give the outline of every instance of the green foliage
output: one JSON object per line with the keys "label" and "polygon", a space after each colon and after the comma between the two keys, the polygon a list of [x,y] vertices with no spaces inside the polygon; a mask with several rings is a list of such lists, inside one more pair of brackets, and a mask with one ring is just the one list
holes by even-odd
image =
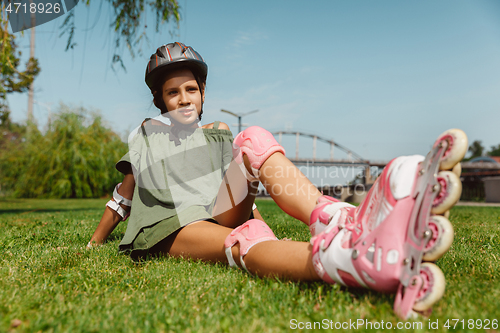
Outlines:
{"label": "green foliage", "polygon": [[469,146],[468,151],[471,155],[465,160],[469,160],[478,157],[483,156],[484,152],[485,149],[480,140],[476,140]]}
{"label": "green foliage", "polygon": [[[141,42],[148,39],[146,32],[147,24],[146,20],[148,11],[154,14],[156,19],[156,32],[158,32],[161,25],[172,21],[177,24],[180,22],[180,8],[177,0],[117,0],[95,1],[88,0],[84,2],[89,6],[93,4],[101,6],[109,6],[114,12],[110,26],[114,30],[115,34],[114,42],[115,46],[114,54],[112,58],[112,65],[119,64],[125,69],[121,54],[124,45],[128,50],[133,58],[136,51],[140,54],[142,54]],[[66,50],[72,49],[77,45],[74,41],[75,33],[77,30],[75,25],[74,10],[67,15],[67,16],[60,28],[62,30],[61,35],[68,35]]]}
{"label": "green foliage", "polygon": [[7,148],[7,143],[10,143],[11,146],[15,143],[20,143],[23,139],[26,133],[26,126],[12,122],[10,118],[10,110],[5,110],[0,112],[0,157],[3,151],[4,153]]}
{"label": "green foliage", "polygon": [[4,191],[11,192],[14,197],[34,198],[38,197],[53,198],[86,198],[99,197],[109,194],[122,177],[115,169],[114,165],[127,151],[127,147],[115,133],[103,125],[101,118],[97,115],[92,115],[84,109],[72,110],[62,104],[60,110],[51,126],[50,130],[44,135],[33,125],[29,125],[29,134],[24,142],[6,142],[5,152],[0,155],[0,180]]}
{"label": "green foliage", "polygon": [[[225,265],[170,258],[156,258],[137,265],[129,257],[117,253],[117,247],[126,227],[126,222],[119,224],[105,245],[88,251],[84,248],[98,223],[106,201],[95,199],[69,200],[0,200],[0,332],[244,332],[337,331],[333,329],[291,329],[290,322],[293,318],[300,322],[320,322],[324,319],[342,323],[362,319],[374,323],[391,323],[394,332],[403,331],[394,329],[399,321],[392,311],[394,296],[361,289],[349,289],[320,282],[305,283],[274,279],[261,279]],[[490,332],[499,331],[491,326],[491,320],[499,319],[500,299],[500,229],[499,207],[456,207],[451,210],[450,219],[455,227],[455,240],[450,250],[437,263],[446,276],[446,291],[443,299],[436,304],[429,319],[421,317],[407,323],[407,328],[416,323],[423,323],[422,329],[405,329],[404,332],[448,332],[444,325],[448,319],[464,320],[464,330],[461,321],[452,332],[476,332],[481,330],[468,328],[470,319],[490,320]],[[310,237],[307,227],[283,213],[273,201],[257,201],[259,209],[279,238],[286,237],[307,242]],[[342,332],[377,332],[387,331],[348,326]],[[429,320],[433,322],[439,321],[438,329],[428,329]]]}
{"label": "green foliage", "polygon": [[[136,50],[141,53],[140,41],[147,39],[146,32],[146,12],[151,11],[156,17],[156,31],[158,32],[161,24],[173,21],[178,24],[180,20],[180,10],[177,0],[168,0],[164,1],[156,0],[107,0],[107,5],[114,10],[110,26],[116,34],[114,41],[115,45],[115,53],[112,59],[112,64],[119,64],[124,68],[121,53],[124,45],[129,51],[133,58]],[[21,52],[18,51],[15,41],[15,35],[8,32],[8,21],[3,0],[0,4],[0,117],[9,111],[6,100],[8,93],[17,92],[25,92],[41,70],[36,58],[29,58],[24,71],[19,69]],[[68,35],[66,50],[73,49],[76,45],[74,38],[76,29],[74,21],[74,10],[68,14],[60,27],[61,31],[60,36]],[[102,1],[94,1],[95,6],[102,6]],[[83,1],[88,7],[91,1]]]}
{"label": "green foliage", "polygon": [[15,42],[15,35],[8,33],[8,23],[6,19],[4,19],[4,5],[3,2],[0,6],[0,87],[0,118],[3,118],[9,110],[6,102],[7,94],[14,92],[23,92],[27,91],[34,78],[39,74],[40,70],[38,62],[35,58],[30,58],[26,64],[26,68],[23,72],[19,69],[21,52],[17,50],[17,46]]}
{"label": "green foliage", "polygon": [[482,145],[482,141],[478,140],[476,140],[469,146],[468,151],[470,154],[470,156],[463,160],[470,160],[477,157],[480,157],[485,155],[490,156],[500,156],[500,143],[496,146],[491,146],[490,150],[486,152],[486,148]]}
{"label": "green foliage", "polygon": [[487,154],[489,156],[500,156],[500,144],[496,145],[498,146],[491,146],[490,152],[489,150]]}

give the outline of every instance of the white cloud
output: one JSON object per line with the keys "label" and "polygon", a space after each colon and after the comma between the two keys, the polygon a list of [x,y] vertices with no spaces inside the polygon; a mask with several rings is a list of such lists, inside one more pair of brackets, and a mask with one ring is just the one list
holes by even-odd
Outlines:
{"label": "white cloud", "polygon": [[230,47],[238,49],[243,47],[246,46],[252,45],[261,40],[269,39],[268,38],[268,37],[264,32],[256,30],[252,30],[248,31],[237,31],[237,35],[235,39],[230,43]]}

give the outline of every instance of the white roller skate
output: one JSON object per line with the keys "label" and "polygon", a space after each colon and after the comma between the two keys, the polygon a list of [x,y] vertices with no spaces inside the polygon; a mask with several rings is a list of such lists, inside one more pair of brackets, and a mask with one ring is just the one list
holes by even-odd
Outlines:
{"label": "white roller skate", "polygon": [[313,262],[317,272],[323,280],[348,286],[369,288],[380,292],[396,294],[394,310],[399,317],[406,319],[416,312],[426,313],[431,311],[431,306],[443,296],[445,284],[444,274],[435,264],[421,261],[434,261],[441,257],[450,247],[453,239],[453,229],[449,221],[443,216],[459,199],[461,192],[461,183],[458,176],[460,169],[459,161],[464,157],[468,147],[466,135],[462,130],[452,129],[443,133],[436,142],[426,158],[419,156],[400,157],[393,160],[387,165],[361,205],[357,208],[336,202],[325,203],[329,198],[321,198],[311,217],[311,226],[313,250]]}

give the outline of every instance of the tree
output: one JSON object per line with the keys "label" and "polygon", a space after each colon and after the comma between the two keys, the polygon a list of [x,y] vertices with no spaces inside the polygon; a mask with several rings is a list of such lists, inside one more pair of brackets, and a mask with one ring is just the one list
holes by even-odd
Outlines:
{"label": "tree", "polygon": [[[158,33],[160,25],[173,21],[178,25],[180,18],[180,8],[177,0],[102,0],[96,1],[86,0],[85,3],[88,7],[92,4],[102,6],[104,2],[109,6],[113,8],[114,14],[110,26],[116,34],[114,41],[115,47],[115,52],[112,58],[112,65],[119,63],[124,70],[125,68],[121,55],[124,45],[128,50],[133,58],[135,55],[135,51],[142,53],[140,43],[143,39],[147,39],[145,28],[147,27],[146,14],[149,11],[154,13],[156,20],[155,28]],[[71,49],[75,47],[74,37],[76,29],[75,24],[74,9],[67,16],[61,27],[62,31],[61,35],[68,35],[66,50]],[[141,27],[144,28],[141,33]]]}
{"label": "tree", "polygon": [[490,156],[500,156],[500,144],[496,145],[498,146],[491,146],[490,152],[489,150],[487,153],[487,155]]}
{"label": "tree", "polygon": [[[0,185],[20,197],[93,197],[107,194],[119,180],[119,174],[112,167],[115,161],[122,156],[126,148],[117,135],[103,126],[100,117],[93,117],[91,126],[83,126],[81,122],[88,118],[84,110],[75,113],[65,106],[61,106],[61,114],[51,130],[46,135],[42,135],[33,123],[26,126],[15,124],[9,119],[10,111],[7,104],[7,95],[14,92],[26,92],[40,70],[37,60],[30,57],[23,72],[20,68],[20,55],[15,40],[15,35],[9,33],[5,4],[3,0],[0,4],[0,165]],[[141,41],[146,39],[146,14],[149,10],[156,15],[156,32],[161,25],[172,21],[177,24],[180,20],[180,10],[177,0],[104,0],[98,1],[84,0],[85,5],[112,6],[114,13],[109,27],[117,34],[114,40],[115,52],[112,59],[112,66],[118,63],[125,69],[121,55],[126,46],[133,58],[136,52],[141,53]],[[62,32],[60,36],[68,35],[66,50],[75,48],[74,36],[77,30],[75,26],[74,11],[70,11],[60,28]],[[27,128],[31,135],[26,137]]]}
{"label": "tree", "polygon": [[114,165],[127,151],[127,145],[123,143],[118,135],[103,125],[101,118],[98,114],[93,114],[83,108],[73,109],[61,104],[60,111],[56,116],[50,130],[43,136],[34,125],[29,123],[31,134],[24,142],[6,142],[6,149],[0,153],[0,182],[2,189],[15,197],[78,198],[100,197],[111,193],[114,187],[123,177],[115,170]]}
{"label": "tree", "polygon": [[7,149],[6,146],[8,142],[12,143],[17,142],[21,142],[23,138],[26,133],[26,126],[12,122],[10,118],[10,111],[5,110],[2,112],[0,112],[0,154]]}
{"label": "tree", "polygon": [[[114,11],[110,27],[117,34],[114,41],[115,47],[115,52],[112,59],[112,65],[119,63],[124,70],[125,68],[121,55],[125,46],[129,51],[134,58],[136,51],[141,53],[140,41],[147,38],[145,31],[146,23],[145,14],[149,11],[154,12],[156,17],[156,32],[161,25],[172,20],[177,24],[180,20],[180,10],[177,0],[105,0],[95,1],[87,0],[83,1],[88,7],[92,4],[99,6],[106,5],[112,7]],[[7,94],[14,92],[25,92],[40,70],[38,62],[35,58],[29,58],[24,71],[19,70],[21,52],[18,52],[15,42],[15,35],[8,33],[8,23],[5,3],[3,0],[0,5],[0,114],[3,118],[8,111],[7,100]],[[66,50],[72,49],[77,45],[74,41],[75,32],[74,9],[67,16],[60,28],[62,31],[60,36],[68,35]],[[141,26],[145,29],[140,32]]]}
{"label": "tree", "polygon": [[471,156],[469,156],[468,160],[478,157],[483,156],[485,148],[484,147],[482,144],[482,141],[478,140],[476,140],[469,146],[468,150],[471,154]]}
{"label": "tree", "polygon": [[30,58],[26,64],[26,68],[23,72],[19,69],[21,52],[16,50],[17,46],[15,42],[15,35],[8,33],[8,23],[5,17],[4,6],[2,2],[2,10],[0,14],[0,100],[0,119],[6,122],[9,118],[9,109],[7,103],[7,94],[14,92],[23,92],[27,91],[34,78],[39,74],[40,70],[38,62],[35,58]]}

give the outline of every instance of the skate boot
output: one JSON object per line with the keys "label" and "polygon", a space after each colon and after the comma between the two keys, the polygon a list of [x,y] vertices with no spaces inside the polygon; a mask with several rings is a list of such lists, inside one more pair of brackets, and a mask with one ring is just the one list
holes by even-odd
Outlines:
{"label": "skate boot", "polygon": [[[348,210],[342,209],[343,208],[355,208],[355,206],[338,200],[334,198],[329,196],[324,195],[317,199],[317,204],[312,213],[310,218],[309,227],[311,234],[313,237],[319,234],[324,231],[333,219],[336,221],[345,221],[345,215]],[[336,214],[344,214],[344,217],[335,217]]]}
{"label": "skate boot", "polygon": [[328,198],[321,198],[311,217],[314,235],[311,241],[313,248],[313,262],[317,273],[325,282],[336,283],[348,286],[369,288],[380,292],[396,294],[394,310],[399,317],[406,319],[417,312],[429,314],[432,305],[444,295],[445,280],[442,271],[432,262],[440,258],[450,248],[453,238],[453,227],[444,215],[459,199],[461,192],[461,183],[459,179],[460,166],[459,162],[464,156],[468,147],[466,134],[460,130],[455,129],[444,132],[438,139],[426,158],[418,155],[396,158],[388,164],[369,192],[366,198],[360,206],[356,207],[341,206]]}

